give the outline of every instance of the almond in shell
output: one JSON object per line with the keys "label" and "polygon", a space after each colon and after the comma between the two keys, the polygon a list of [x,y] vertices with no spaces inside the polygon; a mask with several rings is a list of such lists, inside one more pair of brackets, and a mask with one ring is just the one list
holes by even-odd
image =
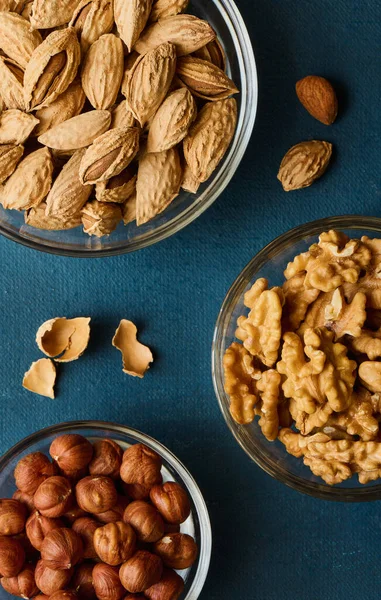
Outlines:
{"label": "almond in shell", "polygon": [[52,183],[53,163],[49,150],[46,148],[43,148],[31,153],[25,158],[20,163],[14,172],[5,183],[1,196],[1,200],[4,208],[9,209],[22,210],[31,208],[39,205],[45,198],[49,192]]}
{"label": "almond in shell", "polygon": [[74,219],[79,215],[82,208],[90,196],[92,189],[92,185],[83,185],[80,180],[79,175],[80,165],[86,150],[77,150],[70,159],[64,166],[54,183],[46,200],[46,216],[55,218],[59,220],[69,219],[68,220]]}
{"label": "almond in shell", "polygon": [[7,110],[0,114],[0,144],[12,144],[16,145],[23,144],[30,135],[33,130],[39,122],[33,115],[25,113],[17,109],[10,109],[12,110]]}
{"label": "almond in shell", "polygon": [[69,217],[62,217],[46,216],[46,203],[44,202],[38,206],[25,211],[24,216],[26,224],[35,228],[43,230],[52,230],[56,231],[73,229],[81,225],[81,213],[79,212]]}
{"label": "almond in shell", "polygon": [[22,10],[24,2],[23,1],[13,0],[0,0],[0,12],[12,12],[20,14]]}
{"label": "almond in shell", "polygon": [[158,153],[148,153],[140,160],[139,165],[136,191],[137,195],[136,200],[136,217],[138,226],[143,224],[149,221],[168,207],[169,205],[179,194],[182,177],[182,170],[178,151],[175,147],[166,151]]}
{"label": "almond in shell", "polygon": [[65,121],[55,126],[38,138],[38,142],[50,148],[60,150],[75,150],[89,146],[92,142],[109,128],[111,121],[111,115],[109,111],[103,110],[95,110],[86,112]]}
{"label": "almond in shell", "polygon": [[185,11],[189,3],[189,0],[154,0],[150,17],[150,21],[157,21],[169,17],[174,16]]}
{"label": "almond in shell", "polygon": [[203,60],[193,56],[186,56],[178,59],[176,74],[180,79],[190,90],[195,95],[205,100],[213,101],[226,99],[233,94],[239,93],[234,83],[220,68],[208,61]]}
{"label": "almond in shell", "polygon": [[84,232],[89,235],[93,235],[97,237],[102,237],[111,234],[116,228],[119,223],[122,219],[122,211],[119,204],[107,203],[99,202],[97,199],[86,203],[82,210],[82,221],[84,228]]}
{"label": "almond in shell", "polygon": [[110,128],[127,127],[133,127],[137,124],[135,118],[131,112],[128,108],[127,102],[128,101],[124,100],[114,107],[111,114],[111,124]]}
{"label": "almond in shell", "polygon": [[53,31],[34,51],[25,71],[24,78],[24,92],[25,102],[29,110],[34,110],[50,104],[69,87],[76,75],[80,63],[81,51],[74,28],[67,28]]}
{"label": "almond in shell", "polygon": [[186,136],[190,126],[195,119],[197,114],[197,108],[193,97],[187,88],[182,88],[171,93],[159,108],[154,117],[150,126],[147,145],[147,152],[159,152],[167,150],[181,142]]}
{"label": "almond in shell", "polygon": [[103,35],[111,32],[114,26],[114,16],[112,0],[81,0],[74,12],[70,25],[74,27],[79,37],[82,51],[84,55],[89,47]]}
{"label": "almond in shell", "polygon": [[33,29],[50,29],[69,23],[72,17],[74,11],[77,7],[80,0],[34,0],[30,17],[30,22]]}
{"label": "almond in shell", "polygon": [[69,119],[80,114],[85,103],[86,97],[80,82],[76,80],[68,87],[66,91],[59,95],[57,99],[48,106],[40,109],[35,112],[35,114],[39,121],[39,123],[34,131],[34,135],[39,136],[43,134],[52,128]]}
{"label": "almond in shell", "polygon": [[335,121],[338,110],[338,102],[335,90],[330,82],[325,78],[317,76],[309,76],[297,82],[296,87],[297,96],[304,107],[312,116],[321,122],[326,125],[330,125]]}
{"label": "almond in shell", "polygon": [[20,15],[10,12],[0,12],[0,48],[4,53],[8,57],[15,61],[21,67],[25,69],[35,49],[41,44],[42,40],[40,32],[31,30],[29,21],[24,18]]}
{"label": "almond in shell", "polygon": [[201,48],[194,53],[193,52],[193,56],[209,62],[213,64],[225,72],[226,66],[226,55],[224,50],[220,42],[216,36],[216,39]]}
{"label": "almond in shell", "polygon": [[137,127],[131,128],[117,128],[110,130],[98,137],[90,147],[86,151],[82,159],[79,171],[80,181],[84,184],[93,184],[107,180],[121,173],[130,163],[136,155],[139,149],[139,139],[140,131]]}
{"label": "almond in shell", "polygon": [[160,45],[166,42],[170,42],[175,45],[176,51],[178,56],[188,55],[196,51],[214,39],[216,35],[209,23],[192,15],[185,15],[180,14],[163,19],[150,25],[143,33],[135,44],[134,49],[140,54],[145,54]]}
{"label": "almond in shell", "polygon": [[89,48],[84,61],[82,73],[82,86],[85,93],[94,108],[99,109],[108,109],[115,103],[119,91],[123,76],[124,70],[124,59],[122,42],[116,35],[110,34],[104,34]]}
{"label": "almond in shell", "polygon": [[10,177],[15,170],[24,153],[24,147],[21,145],[3,144],[5,145],[0,145],[0,185]]}
{"label": "almond in shell", "polygon": [[137,177],[134,169],[127,167],[123,172],[107,181],[103,181],[96,184],[96,197],[98,201],[103,202],[123,203],[135,192],[136,186],[136,181]]}
{"label": "almond in shell", "polygon": [[234,98],[227,99],[208,103],[202,108],[183,143],[184,155],[187,163],[196,179],[201,182],[205,182],[209,178],[220,162],[228,149],[235,131],[237,119],[237,105]]}
{"label": "almond in shell", "polygon": [[146,24],[150,15],[152,4],[152,0],[114,0],[114,17],[119,34],[126,45],[130,53],[135,43],[138,39]]}
{"label": "almond in shell", "polygon": [[125,93],[129,109],[142,127],[155,113],[166,96],[172,81],[176,67],[176,54],[174,45],[170,43],[164,43],[138,59],[129,73]]}
{"label": "almond in shell", "polygon": [[25,109],[24,93],[23,89],[24,71],[16,62],[6,57],[0,56],[0,95],[6,107],[10,109],[18,109],[24,111]]}
{"label": "almond in shell", "polygon": [[285,155],[281,163],[278,175],[278,179],[282,184],[284,191],[290,191],[295,190],[310,186],[314,181],[322,176],[327,168],[332,155],[332,144],[324,141],[312,140],[313,141],[302,142],[292,147]]}
{"label": "almond in shell", "polygon": [[124,225],[127,225],[132,222],[136,220],[136,188],[132,195],[126,200],[122,206],[122,214]]}

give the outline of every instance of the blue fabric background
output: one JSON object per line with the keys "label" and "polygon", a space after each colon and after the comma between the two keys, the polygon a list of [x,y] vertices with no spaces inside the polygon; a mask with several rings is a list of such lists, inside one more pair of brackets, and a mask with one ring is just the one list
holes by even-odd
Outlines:
{"label": "blue fabric background", "polygon": [[[21,438],[40,428],[63,420],[98,419],[120,422],[142,430],[164,442],[187,465],[199,483],[209,507],[214,535],[214,549],[210,573],[201,598],[210,600],[238,598],[277,600],[377,600],[380,587],[380,504],[334,504],[305,497],[281,485],[259,470],[236,444],[223,421],[213,391],[210,373],[210,348],[215,321],[225,293],[240,270],[263,245],[292,226],[323,216],[347,213],[380,214],[380,196],[381,0],[238,0],[251,35],[258,65],[260,95],[257,121],[249,149],[230,187],[200,219],[169,240],[133,255],[97,260],[77,260],[40,254],[1,238],[0,245],[1,310],[0,315],[0,452],[4,451]],[[90,348],[78,362],[62,367],[57,400],[42,399],[21,389],[22,374],[40,355],[34,342],[36,329],[45,319],[60,316],[90,315],[94,318]],[[284,152],[296,142],[313,138],[330,140],[336,146],[334,163],[322,180],[304,191],[285,194],[275,176]],[[334,127],[327,128],[311,118],[299,104],[293,91],[296,80],[310,73],[324,74],[335,83],[340,95],[340,115]],[[120,354],[110,346],[112,336],[121,317],[131,318],[139,325],[141,339],[154,349],[156,362],[143,381],[122,374]]]}

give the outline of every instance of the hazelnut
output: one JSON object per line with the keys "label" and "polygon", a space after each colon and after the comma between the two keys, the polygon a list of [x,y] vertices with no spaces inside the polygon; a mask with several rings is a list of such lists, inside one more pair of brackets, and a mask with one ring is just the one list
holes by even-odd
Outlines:
{"label": "hazelnut", "polygon": [[32,562],[36,563],[39,557],[39,553],[32,545],[25,532],[22,533],[12,537],[20,542],[25,552],[26,562]]}
{"label": "hazelnut", "polygon": [[56,474],[56,466],[50,462],[47,456],[40,452],[35,452],[26,456],[19,461],[15,469],[14,474],[17,488],[22,491],[30,495],[34,494],[41,483],[46,479]]}
{"label": "hazelnut", "polygon": [[29,513],[33,512],[35,509],[34,504],[33,495],[28,494],[20,490],[16,490],[13,495],[12,498],[21,502]]}
{"label": "hazelnut", "polygon": [[126,495],[127,495],[133,500],[144,500],[149,498],[150,490],[152,487],[152,485],[156,485],[161,484],[163,480],[161,473],[159,473],[156,480],[153,484],[149,485],[133,484],[129,484],[123,483],[123,489]]}
{"label": "hazelnut", "polygon": [[25,506],[17,500],[13,499],[0,499],[0,535],[16,535],[20,533],[24,530],[27,513]]}
{"label": "hazelnut", "polygon": [[71,586],[76,592],[82,600],[96,600],[96,596],[95,591],[93,584],[92,572],[93,572],[94,565],[89,563],[84,563],[77,567],[77,568],[71,582]]}
{"label": "hazelnut", "polygon": [[93,570],[93,583],[97,598],[100,600],[121,600],[125,595],[125,590],[120,581],[118,573],[118,568],[102,563],[98,563]]}
{"label": "hazelnut", "polygon": [[85,468],[74,470],[65,470],[61,469],[59,470],[61,475],[68,479],[73,486],[81,479],[87,476],[88,474],[88,470],[85,466]]}
{"label": "hazelnut", "polygon": [[64,434],[54,439],[50,447],[49,452],[54,460],[63,471],[76,471],[85,468],[91,460],[93,453],[93,448],[91,443],[83,436],[75,434]]}
{"label": "hazelnut", "polygon": [[94,452],[93,457],[89,465],[89,471],[91,475],[99,475],[108,476],[114,479],[119,477],[121,463],[122,463],[123,452],[121,447],[111,439],[97,440],[93,445]]}
{"label": "hazelnut", "polygon": [[51,530],[61,528],[63,527],[63,523],[58,519],[53,519],[46,517],[42,515],[36,510],[28,519],[26,523],[26,533],[29,540],[34,548],[38,550],[41,550],[42,543],[45,537]]}
{"label": "hazelnut", "polygon": [[145,550],[139,550],[126,562],[120,567],[119,574],[121,581],[126,590],[132,593],[142,592],[156,583],[159,582],[162,574],[163,567],[161,559],[157,556]]}
{"label": "hazelnut", "polygon": [[123,517],[124,522],[129,523],[134,529],[140,542],[141,541],[149,543],[158,541],[164,534],[164,521],[156,509],[156,508],[144,501],[134,501],[126,507]]}
{"label": "hazelnut", "polygon": [[24,565],[25,559],[25,551],[20,541],[9,537],[0,536],[0,575],[4,577],[13,577],[18,575]]}
{"label": "hazelnut", "polygon": [[64,519],[70,524],[74,523],[77,520],[81,518],[89,516],[87,512],[83,510],[75,504],[75,505],[66,512],[63,516]]}
{"label": "hazelnut", "polygon": [[176,572],[168,568],[164,568],[162,577],[159,583],[155,584],[148,589],[145,590],[145,596],[150,600],[178,600],[184,589],[184,581]]}
{"label": "hazelnut", "polygon": [[38,488],[34,496],[34,500],[35,508],[44,516],[51,518],[61,517],[69,508],[73,500],[73,493],[69,481],[61,476],[54,476],[45,480]]}
{"label": "hazelnut", "polygon": [[185,521],[189,516],[191,509],[190,501],[186,492],[180,485],[175,482],[167,482],[161,485],[157,485],[153,486],[150,492],[150,498],[152,502],[166,521],[175,524],[179,524]]}
{"label": "hazelnut", "polygon": [[51,595],[49,600],[78,600],[78,596],[76,592],[72,590],[58,590],[53,594]]}
{"label": "hazelnut", "polygon": [[155,484],[160,473],[162,464],[161,457],[154,451],[143,444],[137,444],[130,447],[124,452],[123,459],[120,471],[120,476],[123,481],[128,484],[139,484],[145,486],[151,486]]}
{"label": "hazelnut", "polygon": [[119,565],[129,559],[133,554],[135,550],[136,538],[135,532],[130,525],[120,521],[115,523],[110,523],[98,528],[94,534],[94,547],[100,559],[105,563],[114,566]]}
{"label": "hazelnut", "polygon": [[123,520],[123,516],[125,509],[129,503],[129,499],[124,496],[118,496],[117,503],[109,510],[102,513],[97,514],[97,519],[103,523],[107,524],[108,523],[115,522]]}
{"label": "hazelnut", "polygon": [[118,500],[117,493],[114,483],[111,478],[100,476],[88,476],[78,482],[76,486],[76,497],[79,507],[88,512],[96,514],[105,512],[113,508],[117,501]]}
{"label": "hazelnut", "polygon": [[93,540],[95,531],[101,526],[100,523],[95,520],[88,517],[83,517],[78,519],[73,523],[72,528],[81,537],[83,544],[84,551],[83,556],[86,559],[94,559],[99,558],[95,549]]}
{"label": "hazelnut", "polygon": [[44,594],[48,596],[52,595],[56,591],[67,587],[73,575],[74,569],[60,570],[54,570],[48,567],[43,560],[38,560],[35,571],[35,578],[37,586],[41,591]]}
{"label": "hazelnut", "polygon": [[180,532],[180,524],[173,524],[165,522],[164,523],[164,533],[176,533]]}
{"label": "hazelnut", "polygon": [[13,595],[28,599],[35,596],[40,592],[36,584],[34,575],[35,567],[31,565],[26,565],[24,569],[16,576],[12,577],[3,577],[0,581],[4,590]]}
{"label": "hazelnut", "polygon": [[83,556],[83,545],[81,537],[74,530],[66,528],[61,528],[52,530],[46,535],[41,547],[41,557],[44,561],[46,565],[52,569],[62,570],[69,569],[80,561]]}
{"label": "hazelnut", "polygon": [[162,560],[165,566],[178,570],[182,570],[191,566],[196,560],[198,552],[197,545],[192,537],[183,533],[174,533],[165,536],[153,545],[153,550]]}

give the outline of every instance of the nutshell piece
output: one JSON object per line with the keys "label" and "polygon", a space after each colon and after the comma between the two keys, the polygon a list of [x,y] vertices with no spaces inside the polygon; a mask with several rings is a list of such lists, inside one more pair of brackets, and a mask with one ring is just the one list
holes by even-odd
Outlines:
{"label": "nutshell piece", "polygon": [[151,350],[146,346],[137,341],[137,328],[135,324],[123,318],[120,323],[115,333],[112,343],[122,354],[123,366],[123,372],[133,376],[136,376],[142,378],[149,367],[150,363],[153,362],[153,356]]}
{"label": "nutshell piece", "polygon": [[260,410],[261,416],[259,420],[259,425],[264,435],[269,441],[273,441],[277,438],[279,426],[278,405],[280,400],[281,384],[281,376],[275,369],[270,369],[262,374],[261,379],[257,382],[256,389],[260,392],[261,404]]}
{"label": "nutshell piece", "polygon": [[25,373],[22,384],[24,388],[34,393],[54,399],[55,397],[54,392],[54,388],[56,377],[56,369],[54,363],[49,359],[40,359],[31,365],[30,369]]}
{"label": "nutshell piece", "polygon": [[223,358],[223,362],[225,377],[225,390],[230,399],[230,411],[234,420],[240,424],[250,424],[254,419],[255,415],[254,408],[259,399],[256,390],[255,379],[259,378],[261,374],[259,370],[254,367],[252,354],[241,345],[235,342],[226,350]]}
{"label": "nutshell piece", "polygon": [[9,109],[11,110],[6,110],[0,114],[0,144],[9,144],[16,145],[23,144],[31,134],[33,130],[40,121],[32,115],[16,109]]}
{"label": "nutshell piece", "polygon": [[297,96],[304,107],[314,118],[326,125],[330,125],[335,121],[338,110],[338,103],[336,94],[332,85],[326,78],[313,75],[304,78],[297,82],[296,87]]}
{"label": "nutshell piece", "polygon": [[277,178],[282,184],[283,188],[286,192],[308,187],[323,175],[329,164],[332,154],[332,144],[324,141],[311,140],[299,143],[291,148],[284,157],[281,163]]}
{"label": "nutshell piece", "polygon": [[116,228],[122,219],[122,211],[119,204],[99,202],[98,200],[93,200],[86,203],[81,212],[82,216],[82,221],[84,232],[91,236],[102,237],[111,234]]}
{"label": "nutshell piece", "polygon": [[225,74],[223,70],[208,61],[203,60],[194,56],[179,57],[177,62],[176,73],[179,78],[194,95],[204,100],[212,101],[223,100],[239,92],[233,81]]}
{"label": "nutshell piece", "polygon": [[91,318],[80,317],[69,319],[63,317],[49,320],[42,324],[38,330],[36,336],[36,341],[38,346],[43,353],[52,358],[55,357],[56,362],[69,362],[77,359],[83,354],[87,347],[90,335],[90,327],[89,325]]}

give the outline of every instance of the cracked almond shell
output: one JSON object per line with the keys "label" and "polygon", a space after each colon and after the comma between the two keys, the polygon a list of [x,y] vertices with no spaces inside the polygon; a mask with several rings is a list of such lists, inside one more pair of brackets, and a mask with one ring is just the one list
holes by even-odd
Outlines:
{"label": "cracked almond shell", "polygon": [[63,317],[49,320],[42,324],[38,330],[36,336],[36,341],[39,348],[42,352],[51,358],[55,357],[56,362],[70,362],[76,360],[83,354],[87,347],[90,336],[90,318],[80,317],[69,319]]}
{"label": "cracked almond shell", "polygon": [[0,48],[4,53],[8,57],[15,61],[20,66],[25,69],[35,50],[42,42],[42,38],[38,31],[32,31],[28,20],[15,13],[9,12],[0,12]]}
{"label": "cracked almond shell", "polygon": [[183,143],[184,153],[185,159],[195,178],[200,182],[204,182],[209,178],[220,162],[228,149],[235,132],[237,117],[237,105],[234,98],[227,99],[208,103],[202,108]]}
{"label": "cracked almond shell", "polygon": [[34,393],[54,399],[55,397],[54,388],[56,377],[56,369],[52,360],[43,358],[35,362],[33,362],[29,370],[25,373],[22,384],[24,388]]}
{"label": "cracked almond shell", "polygon": [[83,54],[85,54],[91,45],[95,42],[104,34],[111,32],[114,26],[114,17],[112,0],[81,0],[73,14],[70,26],[74,27],[78,35]]}
{"label": "cracked almond shell", "polygon": [[80,0],[34,0],[30,16],[30,22],[33,29],[50,29],[69,23],[74,11],[77,7]]}
{"label": "cracked almond shell", "polygon": [[194,95],[205,100],[213,101],[226,99],[233,94],[239,93],[233,81],[225,74],[223,70],[210,62],[193,56],[185,56],[178,59],[176,73],[179,78],[189,89]]}
{"label": "cracked almond shell", "polygon": [[131,52],[134,45],[138,39],[146,24],[150,15],[152,6],[152,0],[114,0],[114,15],[116,26],[121,38],[126,45],[129,52]]}
{"label": "cracked almond shell", "polygon": [[39,136],[43,134],[55,126],[80,114],[86,101],[86,96],[79,81],[76,80],[61,94],[48,106],[40,109],[35,112],[35,116],[39,119],[39,123],[33,133],[34,135]]}
{"label": "cracked almond shell", "polygon": [[197,109],[195,101],[188,89],[182,88],[171,93],[162,104],[154,116],[150,126],[147,144],[147,152],[159,152],[167,150],[181,142],[186,136],[190,126],[195,119],[197,114]]}
{"label": "cracked almond shell", "polygon": [[74,28],[68,28],[53,31],[34,51],[29,62],[26,67],[24,77],[24,96],[26,105],[29,110],[35,110],[49,105],[61,94],[66,90],[75,78],[81,60],[81,50]]}
{"label": "cracked almond shell", "polygon": [[123,367],[123,372],[130,375],[142,378],[149,367],[150,363],[153,362],[153,356],[151,350],[146,346],[137,341],[137,328],[135,324],[128,320],[122,318],[112,341],[112,345],[118,349],[122,353]]}
{"label": "cracked almond shell", "polygon": [[177,55],[181,56],[193,53],[214,39],[216,35],[213,29],[207,21],[202,20],[195,16],[186,14],[179,14],[161,20],[150,25],[143,33],[135,44],[134,49],[140,54],[145,54],[165,42],[169,42],[175,45]]}
{"label": "cracked almond shell", "polygon": [[109,128],[111,121],[111,115],[109,111],[105,110],[93,110],[71,118],[53,127],[38,138],[38,142],[50,148],[61,150],[74,150],[83,148],[89,146],[92,142]]}
{"label": "cracked almond shell", "polygon": [[17,109],[24,111],[26,107],[25,106],[23,83],[24,77],[24,70],[13,60],[0,55],[0,96],[8,109]]}
{"label": "cracked almond shell", "polygon": [[27,155],[19,164],[14,172],[6,182],[1,193],[1,200],[3,207],[7,209],[22,210],[28,209],[39,205],[45,198],[49,192],[52,183],[53,163],[50,152],[47,148],[41,148]]}
{"label": "cracked almond shell", "polygon": [[15,170],[24,153],[24,147],[21,145],[17,145],[5,144],[0,146],[0,185],[10,177]]}
{"label": "cracked almond shell", "polygon": [[0,144],[23,144],[31,134],[33,130],[39,122],[38,119],[31,115],[17,109],[11,109],[0,113]]}
{"label": "cracked almond shell", "polygon": [[93,107],[100,110],[109,108],[115,104],[122,81],[124,70],[124,61],[122,41],[115,35],[111,34],[105,34],[100,37],[89,49],[84,59],[81,78],[83,90]]}

